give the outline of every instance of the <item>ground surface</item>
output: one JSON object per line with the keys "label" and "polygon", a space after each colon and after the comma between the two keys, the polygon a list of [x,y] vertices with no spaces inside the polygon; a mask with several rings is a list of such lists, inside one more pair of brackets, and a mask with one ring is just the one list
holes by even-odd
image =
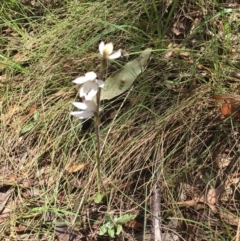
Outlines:
{"label": "ground surface", "polygon": [[[158,217],[163,240],[240,240],[240,216],[239,211],[240,199],[239,172],[240,70],[239,40],[240,22],[240,5],[235,1],[141,1],[43,1],[11,0],[0,3],[1,8],[0,99],[1,120],[0,169],[0,212],[1,240],[109,240],[109,234],[115,236],[115,240],[151,240],[153,217]],[[125,57],[111,64],[108,70],[108,76],[139,55],[145,48],[152,48],[152,53],[145,70],[136,79],[131,89],[120,96],[102,103],[102,110],[100,138],[103,149],[101,160],[101,174],[107,194],[98,204],[94,200],[98,191],[98,184],[95,153],[96,139],[93,119],[82,122],[68,114],[73,110],[71,103],[79,99],[76,86],[70,81],[90,70],[99,71],[100,65],[98,46],[101,40],[113,42],[116,49],[123,48]],[[159,216],[155,208],[159,203],[160,207]],[[105,229],[106,235],[99,235]]]}

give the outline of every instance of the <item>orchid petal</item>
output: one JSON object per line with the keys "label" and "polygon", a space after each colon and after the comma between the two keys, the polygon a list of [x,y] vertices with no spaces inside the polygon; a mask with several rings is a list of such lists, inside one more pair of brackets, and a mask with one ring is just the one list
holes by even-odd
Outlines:
{"label": "orchid petal", "polygon": [[105,81],[96,79],[96,82],[99,87],[102,88],[104,87],[104,82]]}
{"label": "orchid petal", "polygon": [[85,76],[87,80],[88,81],[92,81],[96,79],[97,77],[96,73],[92,71],[91,72],[87,72],[85,75]]}
{"label": "orchid petal", "polygon": [[107,44],[104,46],[103,53],[103,55],[108,57],[111,53],[112,55],[113,49],[113,43],[111,42]]}
{"label": "orchid petal", "polygon": [[94,112],[98,111],[97,110],[97,106],[95,102],[93,101],[85,101],[86,107],[87,105],[87,110]]}
{"label": "orchid petal", "polygon": [[105,45],[103,41],[101,41],[101,43],[99,45],[99,51],[101,55],[103,55],[104,47]]}
{"label": "orchid petal", "polygon": [[122,56],[122,51],[120,48],[118,51],[108,56],[109,59],[116,59]]}
{"label": "orchid petal", "polygon": [[122,51],[120,48],[117,52],[113,53],[113,44],[112,42],[108,43],[105,45],[103,41],[99,44],[99,51],[101,55],[102,55],[104,59],[109,59],[111,60],[116,59],[122,56]]}
{"label": "orchid petal", "polygon": [[70,114],[80,119],[87,119],[93,116],[95,114],[91,111],[78,111],[74,112],[70,112]]}
{"label": "orchid petal", "polygon": [[84,110],[88,109],[88,107],[86,103],[80,102],[73,102],[72,104],[79,109]]}
{"label": "orchid petal", "polygon": [[97,94],[98,90],[98,86],[96,82],[93,82],[92,81],[84,83],[80,89],[79,95],[81,96],[79,97],[83,97],[87,100],[92,100],[93,97]]}
{"label": "orchid petal", "polygon": [[72,81],[73,83],[78,84],[82,84],[88,81],[89,80],[85,77],[87,76],[81,76]]}

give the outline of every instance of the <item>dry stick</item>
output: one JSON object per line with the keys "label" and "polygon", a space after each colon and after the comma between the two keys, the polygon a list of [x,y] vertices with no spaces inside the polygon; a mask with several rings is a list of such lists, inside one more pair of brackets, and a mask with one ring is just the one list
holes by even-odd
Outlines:
{"label": "dry stick", "polygon": [[[153,193],[152,210],[154,215],[153,218],[153,231],[154,241],[160,241],[162,240],[161,235],[161,222],[159,218],[161,214],[160,201],[161,200],[160,195],[160,188],[156,181],[153,187]],[[160,170],[158,170],[156,174],[156,176],[159,176],[160,174]]]}
{"label": "dry stick", "polygon": [[236,239],[234,240],[239,241],[240,239],[240,219],[238,219],[238,223],[237,232]]}
{"label": "dry stick", "polygon": [[[157,167],[158,169],[155,174],[155,182],[153,186],[153,192],[152,207],[152,211],[153,215],[152,220],[152,232],[153,240],[156,241],[162,241],[161,230],[161,207],[160,205],[161,201],[160,192],[160,188],[159,184],[161,172],[160,168]],[[154,157],[155,155],[156,159],[158,159],[157,157],[158,155],[156,154],[157,150],[156,149]],[[161,154],[161,159],[163,156],[163,154]]]}

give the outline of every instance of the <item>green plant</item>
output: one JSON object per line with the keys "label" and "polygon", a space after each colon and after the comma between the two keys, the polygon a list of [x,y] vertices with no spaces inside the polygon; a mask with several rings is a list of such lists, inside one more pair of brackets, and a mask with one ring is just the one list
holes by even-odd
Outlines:
{"label": "green plant", "polygon": [[123,227],[122,226],[123,224],[135,219],[136,217],[136,215],[126,214],[123,215],[118,217],[119,216],[113,216],[109,214],[108,213],[105,217],[105,221],[103,225],[101,226],[100,230],[99,235],[103,235],[107,233],[111,238],[115,237],[115,235],[119,235],[122,231]]}

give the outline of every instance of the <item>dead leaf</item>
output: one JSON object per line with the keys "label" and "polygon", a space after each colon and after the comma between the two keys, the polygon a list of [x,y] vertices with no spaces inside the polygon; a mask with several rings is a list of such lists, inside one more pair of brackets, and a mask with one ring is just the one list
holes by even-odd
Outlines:
{"label": "dead leaf", "polygon": [[232,157],[230,157],[228,153],[222,153],[218,155],[217,156],[215,160],[217,167],[221,170],[222,170],[227,167],[230,163],[232,159]]}
{"label": "dead leaf", "polygon": [[185,51],[186,52],[180,52],[180,56],[183,57],[189,57],[190,55],[190,53]]}
{"label": "dead leaf", "polygon": [[221,105],[219,111],[220,109],[221,117],[224,118],[225,118],[232,115],[233,113],[233,117],[236,119],[240,119],[240,111],[238,110],[240,105],[240,96],[236,95],[213,95],[212,98],[218,101],[223,101],[225,102]]}
{"label": "dead leaf", "polygon": [[11,211],[10,209],[6,207],[6,205],[13,191],[13,189],[8,190],[6,193],[1,193],[0,196],[0,214],[1,212],[0,219],[0,224],[6,220],[10,215],[10,211]]}
{"label": "dead leaf", "polygon": [[164,57],[165,59],[169,58],[173,55],[173,51],[169,51],[165,53]]}
{"label": "dead leaf", "polygon": [[56,236],[58,241],[70,241],[68,240],[74,241],[78,241],[82,240],[82,236],[80,235],[75,234],[75,232],[70,230],[69,230],[67,226],[57,226],[55,229],[55,236]]}
{"label": "dead leaf", "polygon": [[18,225],[20,226],[14,227],[14,228],[16,232],[22,232],[27,230],[27,227],[23,225]]}
{"label": "dead leaf", "polygon": [[224,118],[230,116],[233,112],[233,108],[232,104],[230,104],[226,103],[228,104],[223,104],[220,108],[220,112],[222,117]]}
{"label": "dead leaf", "polygon": [[199,201],[199,198],[195,198],[190,200],[179,202],[178,202],[175,204],[182,205],[191,206],[195,206]]}
{"label": "dead leaf", "polygon": [[[208,190],[206,197],[203,198],[205,198],[205,202],[208,204],[213,205],[218,202],[219,196],[219,192],[218,194],[217,189],[213,188],[212,188]],[[200,200],[202,198],[201,196]]]}
{"label": "dead leaf", "polygon": [[220,217],[227,223],[234,226],[238,226],[239,222],[240,222],[240,218],[235,215],[232,213],[228,211],[221,209],[220,210]]}
{"label": "dead leaf", "polygon": [[27,54],[18,54],[20,53],[17,54],[13,56],[13,60],[16,62],[25,62],[29,60],[30,58],[25,55]]}
{"label": "dead leaf", "polygon": [[186,93],[190,92],[190,90],[186,88],[185,88],[182,86],[177,87],[176,85],[172,85],[169,83],[165,83],[165,86],[169,89],[174,91],[175,92],[182,93]]}
{"label": "dead leaf", "polygon": [[[3,213],[0,215],[0,224],[4,222],[10,215],[10,211],[7,212],[7,211]],[[5,211],[5,209],[3,210]]]}
{"label": "dead leaf", "polygon": [[69,173],[72,173],[82,170],[86,167],[87,164],[86,163],[82,163],[80,164],[76,164],[72,165],[65,170]]}
{"label": "dead leaf", "polygon": [[0,180],[1,186],[6,185],[16,185],[17,181],[17,177],[13,174],[10,174],[10,175],[6,177],[7,176],[0,176]]}
{"label": "dead leaf", "polygon": [[5,83],[7,78],[7,76],[8,75],[4,74],[0,76],[0,82]]}
{"label": "dead leaf", "polygon": [[4,118],[7,122],[11,120],[12,123],[12,118],[16,116],[21,110],[21,107],[17,104],[13,103],[11,107],[10,106],[8,110],[4,115],[3,113],[2,118]]}
{"label": "dead leaf", "polygon": [[200,200],[204,202],[211,208],[213,212],[216,212],[217,211],[214,205],[217,203],[220,197],[225,191],[225,184],[226,183],[222,184],[217,188],[213,188],[209,189],[206,195],[202,195],[200,198]]}
{"label": "dead leaf", "polygon": [[34,104],[30,106],[28,114],[23,117],[22,118],[22,123],[25,123],[27,119],[29,119],[36,110],[37,106],[38,105]]}
{"label": "dead leaf", "polygon": [[73,64],[73,58],[71,57],[66,60],[65,61],[63,64],[63,67],[66,68],[70,68]]}
{"label": "dead leaf", "polygon": [[8,185],[12,186],[19,185],[21,187],[25,187],[25,188],[33,185],[33,182],[30,180],[20,178],[20,180],[15,174],[11,174],[7,176],[2,176],[0,173],[0,184],[1,184],[0,186]]}
{"label": "dead leaf", "polygon": [[190,29],[191,28],[191,24],[188,20],[188,19],[185,18],[175,22],[172,27],[171,30],[176,36],[183,35],[185,37]]}
{"label": "dead leaf", "polygon": [[[229,77],[233,78],[237,80],[239,80],[240,78],[240,74],[236,72],[233,71],[229,73]],[[238,64],[240,67],[240,62]]]}
{"label": "dead leaf", "polygon": [[225,101],[227,103],[235,103],[240,102],[240,96],[238,95],[230,94],[226,94],[224,95],[213,95],[212,98],[218,101]]}
{"label": "dead leaf", "polygon": [[125,223],[124,226],[132,228],[139,228],[143,227],[143,224],[136,221],[135,220],[131,220],[131,221]]}
{"label": "dead leaf", "polygon": [[6,193],[0,193],[0,212],[2,212],[6,204],[10,197],[12,192],[13,192],[13,189],[9,189]]}
{"label": "dead leaf", "polygon": [[240,173],[235,173],[233,174],[228,177],[227,183],[228,182],[235,185],[239,185],[240,183]]}
{"label": "dead leaf", "polygon": [[2,30],[2,34],[5,36],[11,36],[9,35],[13,32],[15,32],[9,27],[4,30]]}
{"label": "dead leaf", "polygon": [[181,202],[176,203],[179,205],[195,206],[199,203],[204,203],[208,205],[213,212],[215,212],[217,211],[215,206],[214,206],[218,201],[220,197],[223,193],[225,190],[225,184],[223,184],[218,187],[219,188],[212,188],[208,190],[207,194],[203,194],[201,197]]}

